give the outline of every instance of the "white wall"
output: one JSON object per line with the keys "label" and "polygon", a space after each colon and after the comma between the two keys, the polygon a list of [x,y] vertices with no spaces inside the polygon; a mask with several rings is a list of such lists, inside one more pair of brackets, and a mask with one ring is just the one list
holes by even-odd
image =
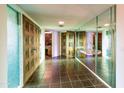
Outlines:
{"label": "white wall", "polygon": [[45,29],[42,29],[41,31],[40,44],[40,55],[41,53],[40,57],[41,55],[41,60],[40,61],[41,63],[44,62],[45,58]]}
{"label": "white wall", "polygon": [[121,4],[119,5],[117,5],[116,16],[116,87],[119,88],[124,88],[124,11],[123,13],[124,9],[124,3],[123,5]]}
{"label": "white wall", "polygon": [[7,14],[6,5],[0,5],[0,88],[3,87],[7,87]]}
{"label": "white wall", "polygon": [[59,38],[60,40],[59,36],[59,32],[55,31],[53,31],[52,34],[52,57],[56,57],[59,56],[60,52],[59,54],[60,50],[60,42]]}
{"label": "white wall", "polygon": [[102,33],[102,56],[105,57],[106,57],[106,49],[108,48],[108,44],[107,41],[108,41],[106,36],[106,32],[105,29]]}

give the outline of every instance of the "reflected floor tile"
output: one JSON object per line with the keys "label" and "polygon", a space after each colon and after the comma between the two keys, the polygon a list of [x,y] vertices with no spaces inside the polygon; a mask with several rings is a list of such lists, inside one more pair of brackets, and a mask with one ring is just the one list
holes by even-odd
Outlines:
{"label": "reflected floor tile", "polygon": [[84,81],[89,79],[88,76],[84,75],[80,75],[79,78],[81,81]]}
{"label": "reflected floor tile", "polygon": [[97,79],[96,76],[92,75],[94,74],[89,73],[88,75],[87,73],[87,77],[91,80],[93,80]]}
{"label": "reflected floor tile", "polygon": [[52,79],[52,83],[59,83],[60,82],[60,78],[56,79]]}
{"label": "reflected floor tile", "polygon": [[70,80],[73,81],[78,81],[80,79],[76,76],[70,76]]}
{"label": "reflected floor tile", "polygon": [[52,83],[52,81],[44,80],[43,79],[40,83],[42,85],[46,85],[44,84],[50,85],[48,84]]}
{"label": "reflected floor tile", "polygon": [[68,74],[60,74],[62,78],[63,77],[68,76]]}
{"label": "reflected floor tile", "polygon": [[67,77],[62,77],[61,80],[61,82],[70,82],[69,78]]}
{"label": "reflected floor tile", "polygon": [[83,87],[86,88],[95,88],[95,86],[85,86],[87,87]]}
{"label": "reflected floor tile", "polygon": [[64,83],[66,82],[62,82],[61,85],[62,88],[72,88],[71,83],[70,82]]}
{"label": "reflected floor tile", "polygon": [[85,87],[93,86],[93,84],[88,80],[84,80],[86,81],[81,81],[82,86]]}
{"label": "reflected floor tile", "polygon": [[49,88],[50,86],[50,84],[41,84],[37,87],[40,88]]}
{"label": "reflected floor tile", "polygon": [[102,84],[100,85],[95,85],[95,88],[108,88],[108,87]]}
{"label": "reflected floor tile", "polygon": [[[112,81],[113,78],[115,78],[116,75],[114,70],[115,66],[114,61],[110,58],[104,57],[100,57],[99,55],[97,62],[96,66],[95,64],[94,66],[95,62],[95,57],[87,58],[80,58],[78,59],[82,60],[83,63],[87,66],[94,71],[95,69],[95,73],[100,77],[106,82],[113,87],[115,86],[115,83],[112,82],[116,82],[114,80]],[[113,77],[110,77],[112,76],[113,74]]]}
{"label": "reflected floor tile", "polygon": [[52,75],[52,79],[55,79],[60,78],[60,75]]}
{"label": "reflected floor tile", "polygon": [[70,82],[72,83],[72,87],[75,88],[82,88],[82,85],[80,81],[72,81],[74,82]]}
{"label": "reflected floor tile", "polygon": [[99,80],[97,79],[96,79],[91,79],[93,80],[89,80],[95,85],[99,85],[103,83]]}
{"label": "reflected floor tile", "polygon": [[51,83],[50,88],[60,88],[60,83]]}

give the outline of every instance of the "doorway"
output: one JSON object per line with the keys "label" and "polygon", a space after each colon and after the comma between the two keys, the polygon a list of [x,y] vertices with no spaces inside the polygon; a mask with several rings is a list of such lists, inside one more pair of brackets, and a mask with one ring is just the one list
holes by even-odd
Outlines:
{"label": "doorway", "polygon": [[45,34],[45,59],[51,59],[52,57],[52,32],[50,32],[46,31]]}

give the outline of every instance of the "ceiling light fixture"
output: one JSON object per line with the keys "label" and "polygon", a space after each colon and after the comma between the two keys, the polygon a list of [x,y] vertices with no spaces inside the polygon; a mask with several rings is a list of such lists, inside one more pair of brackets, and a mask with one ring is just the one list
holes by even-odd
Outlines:
{"label": "ceiling light fixture", "polygon": [[64,21],[59,21],[58,23],[60,27],[63,27],[64,25]]}

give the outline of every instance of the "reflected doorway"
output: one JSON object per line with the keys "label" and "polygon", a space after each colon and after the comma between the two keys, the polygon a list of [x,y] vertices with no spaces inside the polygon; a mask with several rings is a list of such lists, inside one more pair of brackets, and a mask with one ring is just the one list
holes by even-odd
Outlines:
{"label": "reflected doorway", "polygon": [[52,57],[52,32],[50,32],[46,31],[45,34],[45,59],[51,59]]}
{"label": "reflected doorway", "polygon": [[66,57],[66,34],[68,33],[64,32],[62,33],[61,34],[61,57],[64,57],[62,58]]}

